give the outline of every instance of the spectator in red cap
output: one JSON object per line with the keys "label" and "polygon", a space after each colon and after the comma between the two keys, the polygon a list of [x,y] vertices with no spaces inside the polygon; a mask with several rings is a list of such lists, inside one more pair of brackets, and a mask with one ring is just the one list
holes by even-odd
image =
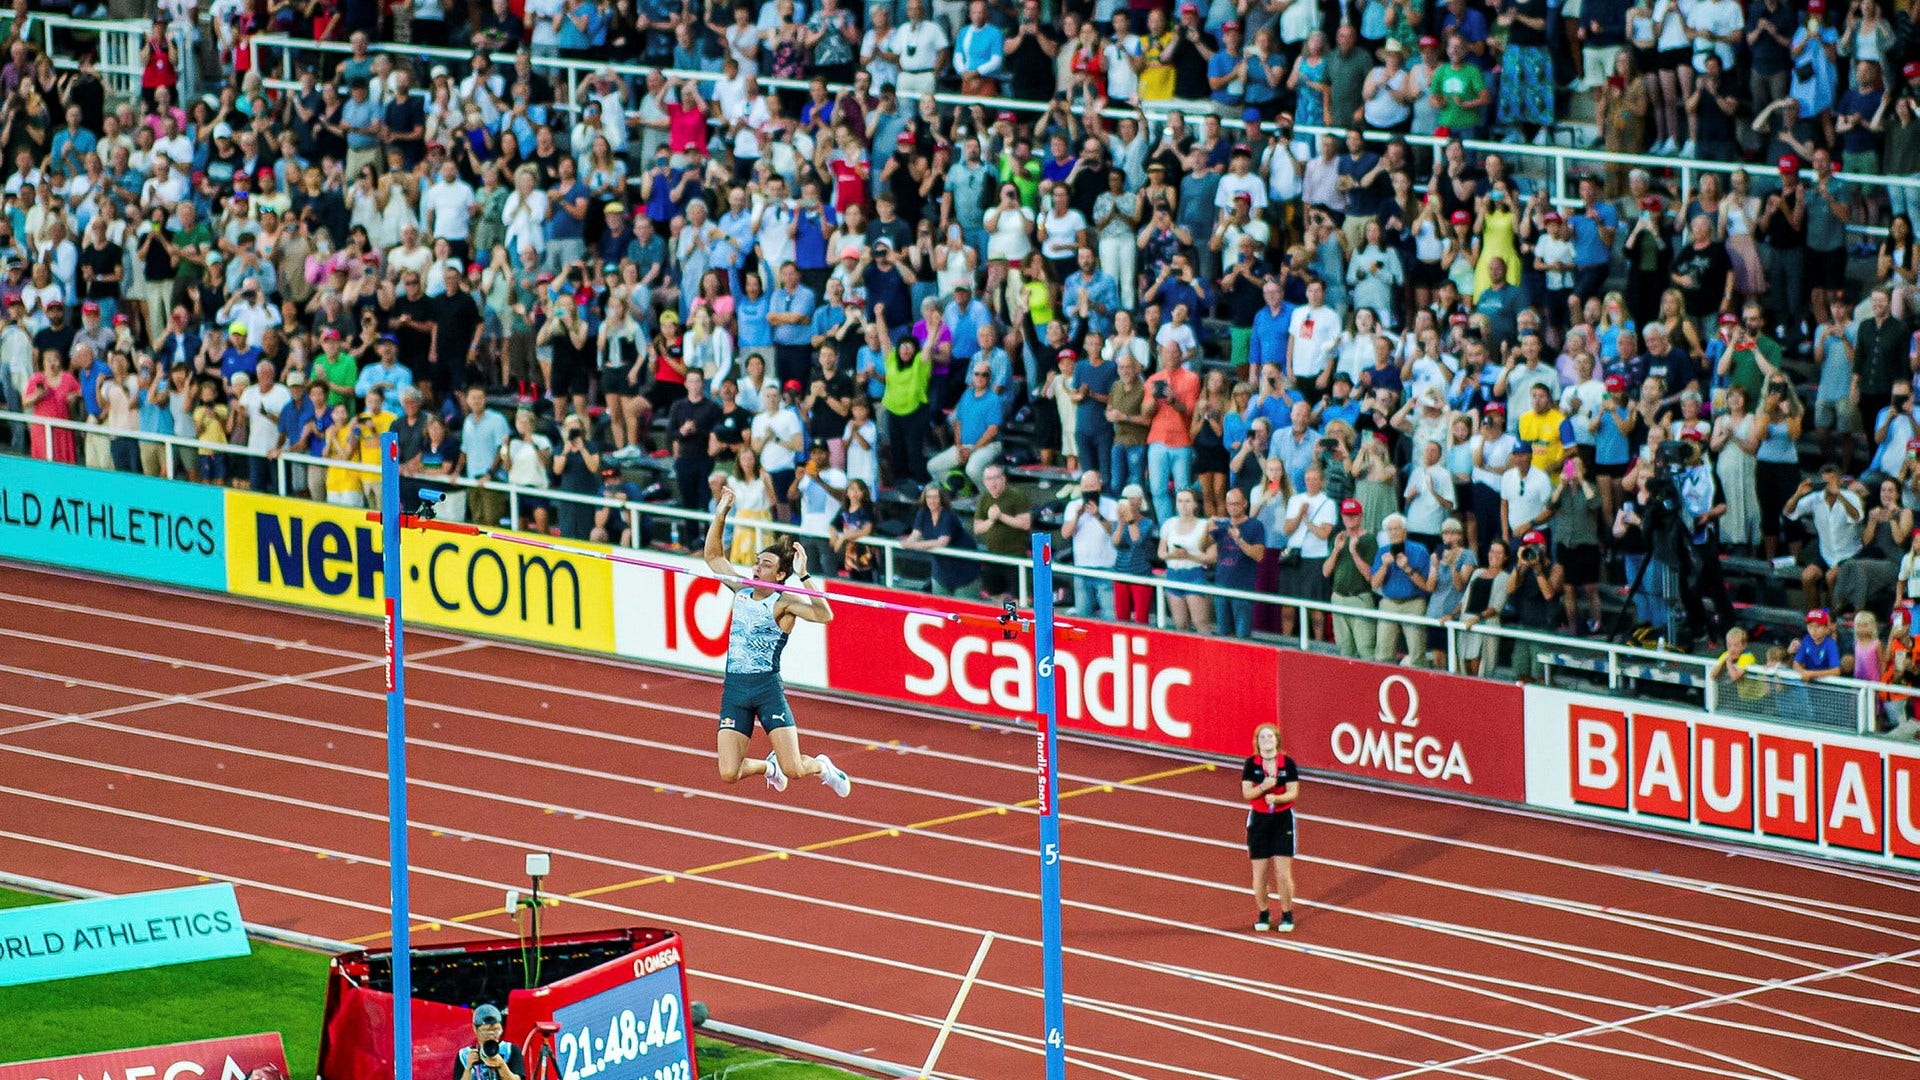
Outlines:
{"label": "spectator in red cap", "polygon": [[[1375,608],[1372,578],[1379,547],[1376,536],[1364,527],[1364,506],[1358,499],[1348,498],[1339,503],[1340,531],[1332,536],[1329,550],[1321,566],[1321,572],[1328,582],[1331,602],[1338,607],[1371,611]],[[1335,615],[1332,621],[1336,648],[1341,655],[1354,658],[1373,658],[1376,641],[1376,623],[1372,617]]]}
{"label": "spectator in red cap", "polygon": [[1796,640],[1792,653],[1792,665],[1795,672],[1802,679],[1815,679],[1833,677],[1842,674],[1841,656],[1837,641],[1832,637],[1832,618],[1830,612],[1823,608],[1808,610],[1805,619],[1806,632]]}
{"label": "spectator in red cap", "polygon": [[[1509,590],[1512,618],[1503,621],[1505,625],[1539,634],[1553,634],[1564,615],[1562,597],[1564,582],[1562,570],[1549,557],[1547,537],[1538,530],[1529,530],[1518,537],[1516,564]],[[1513,641],[1511,660],[1513,677],[1520,682],[1533,682],[1536,678],[1536,661],[1545,648],[1534,638],[1518,638]]]}

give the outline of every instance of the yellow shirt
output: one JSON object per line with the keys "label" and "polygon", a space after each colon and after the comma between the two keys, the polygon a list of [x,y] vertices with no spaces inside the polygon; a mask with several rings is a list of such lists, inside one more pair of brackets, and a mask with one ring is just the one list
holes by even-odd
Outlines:
{"label": "yellow shirt", "polygon": [[1141,100],[1167,100],[1172,98],[1175,78],[1174,67],[1162,59],[1173,45],[1174,37],[1172,31],[1157,37],[1147,34],[1140,35],[1144,65],[1138,79],[1138,91]]}
{"label": "yellow shirt", "polygon": [[[230,414],[230,407],[224,404],[201,404],[194,407],[193,416],[197,438],[203,442],[224,444],[228,442],[226,424]],[[201,449],[200,455],[211,457],[214,451]]]}
{"label": "yellow shirt", "polygon": [[[330,427],[326,434],[325,456],[329,459],[347,461],[359,460],[359,453],[351,444],[351,423]],[[361,492],[362,487],[361,473],[343,468],[327,468],[326,489],[329,493]]]}
{"label": "yellow shirt", "polygon": [[1549,475],[1557,483],[1559,479],[1558,474],[1565,456],[1562,429],[1567,417],[1558,409],[1550,407],[1544,415],[1530,410],[1521,415],[1518,425],[1518,433],[1521,441],[1531,446],[1533,465]]}
{"label": "yellow shirt", "polygon": [[[380,437],[390,429],[395,419],[392,414],[381,412],[371,414],[371,419],[360,421],[361,436],[358,457],[361,462],[377,467],[381,465],[380,454]],[[378,484],[379,479],[378,474],[360,474],[370,483]]]}

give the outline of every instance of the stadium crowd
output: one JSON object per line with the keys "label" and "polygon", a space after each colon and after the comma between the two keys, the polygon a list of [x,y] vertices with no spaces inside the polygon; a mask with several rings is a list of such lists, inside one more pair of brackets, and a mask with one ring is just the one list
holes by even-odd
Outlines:
{"label": "stadium crowd", "polygon": [[[1781,635],[1781,668],[1917,683],[1908,604],[1920,594],[1920,428],[1912,402],[1920,349],[1920,188],[1839,180],[1835,172],[1920,179],[1920,19],[1872,0],[1444,0],[774,1],[733,7],[680,0],[215,0],[159,0],[134,97],[111,96],[84,37],[65,71],[29,43],[22,3],[0,72],[0,378],[9,408],[97,425],[99,433],[10,425],[15,449],[103,468],[165,472],[165,450],[115,433],[156,432],[248,447],[262,457],[183,448],[174,466],[200,479],[360,505],[372,496],[363,473],[273,462],[287,452],[371,463],[379,432],[399,432],[411,485],[452,474],[481,482],[447,511],[498,522],[509,510],[501,485],[639,499],[638,474],[690,510],[730,485],[740,522],[797,520],[845,575],[869,577],[884,502],[916,503],[907,546],[1020,554],[1041,510],[1018,473],[1037,464],[1079,476],[1058,518],[1077,565],[1324,601],[1352,611],[1313,626],[1348,654],[1426,665],[1439,641],[1362,611],[1420,614],[1583,637],[1639,625],[1641,640],[1715,640],[1738,621],[1722,563],[1791,570],[1808,631]],[[1556,201],[1525,153],[1468,151],[1465,138],[1742,162],[1729,174],[1598,166]],[[1167,607],[1176,627],[1216,633],[1296,632],[1294,610],[1173,589]],[[619,512],[519,497],[520,526],[629,543]],[[1148,589],[1073,579],[1083,613],[1145,621]],[[999,566],[935,557],[935,591],[997,595],[1011,588]],[[291,50],[297,86],[268,88],[269,33],[350,43],[346,53]],[[1536,646],[1468,634],[1473,665],[1536,677]],[[445,60],[374,42],[470,49]],[[571,81],[554,58],[623,65],[595,67]]]}

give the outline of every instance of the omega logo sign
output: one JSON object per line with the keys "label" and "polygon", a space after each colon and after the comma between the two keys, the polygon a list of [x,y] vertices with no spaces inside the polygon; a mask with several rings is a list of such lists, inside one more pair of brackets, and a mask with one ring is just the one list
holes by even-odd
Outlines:
{"label": "omega logo sign", "polygon": [[1421,700],[1418,689],[1409,677],[1395,672],[1383,678],[1378,685],[1378,724],[1364,727],[1352,721],[1342,721],[1331,732],[1331,752],[1342,765],[1431,780],[1457,780],[1471,786],[1474,779],[1460,743],[1419,732]]}

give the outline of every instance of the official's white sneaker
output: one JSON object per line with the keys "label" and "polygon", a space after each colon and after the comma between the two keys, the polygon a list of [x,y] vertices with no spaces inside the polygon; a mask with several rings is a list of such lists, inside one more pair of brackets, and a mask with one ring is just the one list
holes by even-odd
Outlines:
{"label": "official's white sneaker", "polygon": [[835,766],[826,755],[816,755],[816,760],[820,763],[822,770],[822,783],[830,787],[836,795],[845,798],[850,794],[852,783],[847,773]]}
{"label": "official's white sneaker", "polygon": [[788,787],[788,779],[778,763],[777,754],[770,752],[765,759],[767,767],[765,776],[768,786],[776,792],[782,792]]}

